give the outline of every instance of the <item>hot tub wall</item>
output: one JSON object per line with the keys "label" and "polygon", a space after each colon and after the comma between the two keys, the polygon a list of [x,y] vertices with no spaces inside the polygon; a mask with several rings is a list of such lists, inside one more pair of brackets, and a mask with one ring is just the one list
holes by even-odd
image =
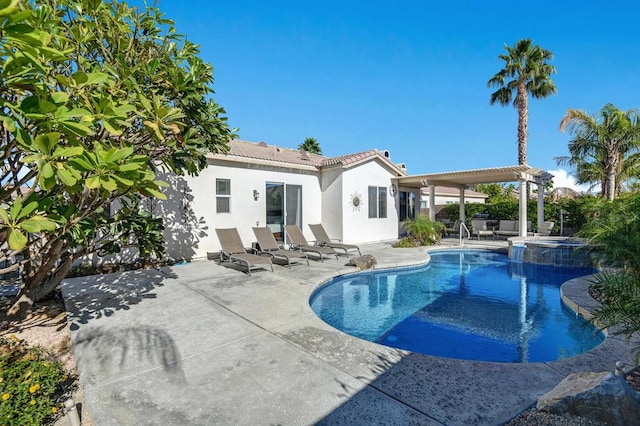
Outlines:
{"label": "hot tub wall", "polygon": [[579,241],[574,239],[570,240],[566,238],[543,239],[533,238],[520,238],[513,238],[509,240],[509,249],[510,259],[513,251],[513,245],[526,246],[522,255],[522,261],[527,263],[565,267],[586,268],[593,267],[594,263],[590,253],[586,250],[584,241]]}

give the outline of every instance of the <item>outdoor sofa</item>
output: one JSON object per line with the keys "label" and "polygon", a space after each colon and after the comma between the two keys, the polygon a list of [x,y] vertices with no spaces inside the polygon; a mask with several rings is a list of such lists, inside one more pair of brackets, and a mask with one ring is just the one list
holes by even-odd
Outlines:
{"label": "outdoor sofa", "polygon": [[[519,220],[500,220],[498,229],[493,231],[494,236],[511,237],[515,236],[519,236]],[[531,229],[532,223],[531,221],[527,221],[527,230],[530,231]]]}

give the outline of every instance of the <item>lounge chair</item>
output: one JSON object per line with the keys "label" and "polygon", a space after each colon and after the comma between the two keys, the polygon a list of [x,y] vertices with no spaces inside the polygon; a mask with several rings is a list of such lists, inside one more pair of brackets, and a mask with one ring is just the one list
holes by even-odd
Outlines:
{"label": "lounge chair", "polygon": [[316,240],[316,245],[324,247],[328,247],[339,250],[343,250],[345,255],[349,257],[349,251],[357,251],[359,256],[361,256],[361,252],[359,247],[355,245],[345,244],[341,243],[340,240],[332,241],[328,236],[322,224],[309,224],[309,228],[310,228]]}
{"label": "lounge chair", "polygon": [[494,231],[487,228],[487,223],[485,219],[474,219],[471,221],[472,227],[471,234],[477,236],[479,241],[481,236],[491,236],[493,239]]}
{"label": "lounge chair", "polygon": [[263,267],[260,265],[270,265],[273,273],[273,265],[271,259],[267,257],[249,253],[246,250],[236,228],[217,228],[215,230],[221,245],[220,258],[220,262],[227,260],[233,263],[238,263],[246,266],[249,275],[251,275],[251,267]]}
{"label": "lounge chair", "polygon": [[338,260],[338,255],[336,251],[330,247],[314,246],[310,245],[297,225],[285,225],[285,231],[290,243],[291,248],[294,250],[298,250],[305,252],[313,253],[319,256],[320,260],[324,262],[324,255],[335,255]]}
{"label": "lounge chair", "polygon": [[309,266],[308,256],[304,253],[300,251],[288,250],[280,247],[277,242],[271,230],[267,227],[252,227],[253,231],[256,237],[259,247],[259,253],[268,255],[272,258],[280,258],[285,259],[289,268],[291,268],[291,259],[298,261],[306,260],[306,261]]}

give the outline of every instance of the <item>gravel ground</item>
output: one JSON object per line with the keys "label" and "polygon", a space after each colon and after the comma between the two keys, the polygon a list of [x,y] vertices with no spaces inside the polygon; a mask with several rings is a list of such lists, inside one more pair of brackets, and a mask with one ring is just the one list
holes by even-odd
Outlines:
{"label": "gravel ground", "polygon": [[[522,413],[510,421],[504,426],[521,426],[525,425],[548,426],[598,426],[607,424],[581,417],[568,415],[561,416],[536,410],[533,408]],[[636,391],[640,392],[640,368],[636,368],[626,376],[627,381]]]}
{"label": "gravel ground", "polygon": [[[81,387],[77,378],[76,364],[72,352],[70,333],[68,328],[64,304],[60,297],[39,304],[35,311],[28,316],[25,320],[18,323],[13,322],[6,317],[6,312],[10,305],[8,301],[0,299],[0,336],[8,336],[13,335],[28,342],[30,346],[40,346],[49,350],[57,361],[60,361],[65,369],[76,380],[71,387],[73,391],[72,396],[76,402],[83,426],[93,426],[87,413],[83,413],[84,400]],[[69,421],[62,415],[55,421],[55,426],[70,426]]]}
{"label": "gravel ground", "polygon": [[606,424],[581,417],[576,416],[564,415],[563,416],[547,413],[533,409],[531,409],[524,412],[506,424],[505,426],[532,426],[530,425],[542,426],[606,426]]}

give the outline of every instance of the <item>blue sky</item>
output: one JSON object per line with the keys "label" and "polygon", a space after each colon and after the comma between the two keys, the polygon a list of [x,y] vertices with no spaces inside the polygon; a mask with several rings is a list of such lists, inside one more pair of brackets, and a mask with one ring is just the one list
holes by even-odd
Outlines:
{"label": "blue sky", "polygon": [[568,155],[569,134],[558,132],[559,123],[567,108],[579,108],[595,115],[608,101],[622,109],[640,108],[640,100],[637,80],[640,70],[637,20],[640,16],[640,3],[632,1],[602,2],[566,1],[514,2],[510,1],[404,2],[355,1],[325,1],[159,0],[158,5],[176,24],[177,30],[201,46],[201,57],[215,67],[215,101],[225,108],[231,124],[242,139],[295,148],[307,137],[316,137],[325,155],[335,156],[377,148],[390,150],[393,161],[406,163],[410,174],[517,165],[517,116],[515,108],[488,104],[492,90],[485,83],[505,64],[497,58],[506,45],[526,37],[554,53],[556,96],[529,102],[528,164],[548,170],[558,170],[554,157]]}

